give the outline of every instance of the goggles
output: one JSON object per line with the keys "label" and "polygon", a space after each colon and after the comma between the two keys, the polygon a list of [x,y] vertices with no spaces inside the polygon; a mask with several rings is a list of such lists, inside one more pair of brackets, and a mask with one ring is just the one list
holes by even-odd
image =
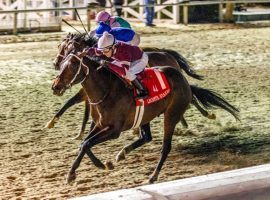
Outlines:
{"label": "goggles", "polygon": [[114,46],[108,46],[110,47],[103,48],[102,51],[104,53],[109,53],[109,52],[112,48]]}

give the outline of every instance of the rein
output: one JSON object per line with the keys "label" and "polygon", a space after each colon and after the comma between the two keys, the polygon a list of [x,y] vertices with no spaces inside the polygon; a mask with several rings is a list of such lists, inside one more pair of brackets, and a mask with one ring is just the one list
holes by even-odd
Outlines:
{"label": "rein", "polygon": [[86,74],[82,80],[83,81],[78,82],[80,83],[84,82],[87,77],[89,74],[89,69],[83,62],[83,58],[81,58],[76,55],[72,53],[70,54],[66,57],[64,61],[68,58],[71,57],[75,57],[78,61],[79,59],[80,64],[76,73],[73,78],[70,82],[71,83],[67,84],[68,88],[71,88],[73,85],[75,81],[80,73],[82,69],[82,66],[86,68],[87,69],[87,73]]}
{"label": "rein", "polygon": [[89,98],[88,99],[89,103],[92,105],[98,105],[104,101],[109,94],[110,91],[108,89],[108,91],[99,101],[95,102],[91,102]]}
{"label": "rein", "polygon": [[[83,57],[81,58],[76,55],[72,53],[68,55],[65,60],[69,57],[75,57],[78,61],[79,59],[80,64],[78,69],[76,73],[73,78],[67,86],[67,88],[71,88],[81,71],[82,70],[82,66],[86,68],[87,70],[87,72],[83,79],[78,83],[83,83],[89,74],[89,69],[85,63],[84,65],[83,58]],[[103,102],[109,94],[110,92],[110,90],[108,90],[102,98],[96,102],[90,102],[92,101],[88,98],[89,103],[92,105],[97,105]]]}

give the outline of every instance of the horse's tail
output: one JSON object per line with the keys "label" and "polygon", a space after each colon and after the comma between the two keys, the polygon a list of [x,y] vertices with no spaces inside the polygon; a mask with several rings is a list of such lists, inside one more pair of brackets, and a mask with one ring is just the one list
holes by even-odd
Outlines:
{"label": "horse's tail", "polygon": [[222,96],[215,92],[207,89],[201,88],[197,86],[192,85],[190,86],[193,94],[204,108],[208,109],[211,108],[217,108],[217,107],[221,108],[225,110],[231,114],[238,120],[240,121],[239,116],[239,110],[235,107],[226,101]]}
{"label": "horse's tail", "polygon": [[196,74],[196,73],[191,67],[189,62],[181,55],[177,52],[173,50],[169,49],[163,49],[161,50],[169,54],[175,58],[181,69],[182,69],[190,76],[194,78],[199,80],[203,80],[205,78],[201,75]]}

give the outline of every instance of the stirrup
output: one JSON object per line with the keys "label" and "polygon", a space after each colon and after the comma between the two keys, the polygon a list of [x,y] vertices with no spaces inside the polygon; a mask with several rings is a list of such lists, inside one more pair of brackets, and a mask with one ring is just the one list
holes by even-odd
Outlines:
{"label": "stirrup", "polygon": [[144,92],[140,91],[139,94],[137,92],[135,99],[144,99],[148,97],[149,95],[147,91],[142,91]]}

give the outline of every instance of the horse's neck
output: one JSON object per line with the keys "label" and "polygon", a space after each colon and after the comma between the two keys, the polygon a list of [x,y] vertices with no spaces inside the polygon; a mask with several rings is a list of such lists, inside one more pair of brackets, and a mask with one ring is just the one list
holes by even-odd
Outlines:
{"label": "horse's neck", "polygon": [[91,102],[97,102],[99,101],[109,92],[110,88],[110,78],[106,77],[103,73],[98,72],[94,69],[90,69],[88,77],[85,80],[82,84],[82,85],[88,96]]}
{"label": "horse's neck", "polygon": [[[110,98],[114,98],[114,95],[111,94],[115,94],[115,98],[117,98],[125,93],[127,94],[127,89],[124,84],[120,79],[110,72],[105,69],[100,69],[102,70],[98,72],[96,71],[90,71],[89,74],[89,78],[85,78],[87,79],[82,83],[82,85],[88,96],[88,97],[92,103],[98,102],[105,98],[106,96],[110,94]],[[131,96],[133,95],[128,95]]]}

